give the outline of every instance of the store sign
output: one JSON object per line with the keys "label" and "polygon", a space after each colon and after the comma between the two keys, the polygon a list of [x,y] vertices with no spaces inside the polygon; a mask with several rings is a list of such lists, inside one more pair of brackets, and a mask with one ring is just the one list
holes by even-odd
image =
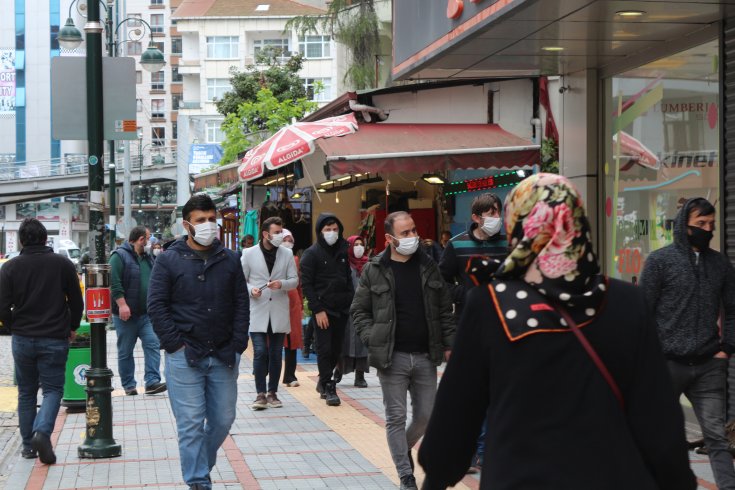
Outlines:
{"label": "store sign", "polygon": [[205,168],[210,167],[218,163],[222,159],[223,153],[221,146],[217,144],[199,144],[191,146],[189,168],[190,173],[198,173]]}
{"label": "store sign", "polygon": [[90,288],[92,287],[86,289],[85,293],[87,312],[87,320],[91,323],[107,323],[111,321],[111,304],[110,287]]}
{"label": "store sign", "polygon": [[11,115],[15,113],[16,78],[15,67],[15,50],[9,49],[0,49],[0,114],[7,115]]}
{"label": "store sign", "polygon": [[444,195],[454,195],[468,192],[472,192],[507,187],[514,187],[526,177],[520,176],[518,172],[514,171],[476,179],[451,182],[444,185]]}

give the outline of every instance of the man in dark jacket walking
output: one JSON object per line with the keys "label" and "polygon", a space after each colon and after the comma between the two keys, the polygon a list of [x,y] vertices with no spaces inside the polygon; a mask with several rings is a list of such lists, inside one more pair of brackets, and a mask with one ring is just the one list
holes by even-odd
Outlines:
{"label": "man in dark jacket walking", "polygon": [[[401,482],[400,489],[417,489],[413,471],[412,448],[424,434],[433,407],[437,386],[437,366],[448,359],[455,332],[451,298],[434,261],[418,249],[419,240],[414,221],[408,213],[400,211],[389,214],[385,220],[386,241],[390,242],[389,248],[366,264],[363,270],[350,312],[358,334],[368,349],[368,360],[378,371],[386,414],[386,429],[389,448]],[[411,425],[406,429],[407,410],[406,393],[411,393],[412,413]]]}
{"label": "man in dark jacket walking", "polygon": [[341,356],[346,324],[350,306],[354,293],[347,253],[348,243],[343,237],[343,224],[331,213],[321,213],[318,218],[316,224],[317,241],[304,252],[300,262],[301,272],[302,288],[314,316],[317,327],[315,333],[317,348],[319,379],[317,390],[330,406],[338,406],[341,402],[336,392],[336,386],[332,376],[335,368]]}
{"label": "man in dark jacket walking", "polygon": [[111,289],[113,320],[117,337],[118,369],[122,385],[127,395],[137,395],[136,381],[134,376],[135,366],[133,354],[137,340],[140,339],[143,347],[145,369],[144,378],[145,394],[154,394],[166,391],[166,384],[161,382],[160,367],[160,346],[158,338],[155,334],[147,310],[147,297],[151,271],[153,267],[153,257],[146,249],[150,240],[150,232],[143,226],[136,226],[130,232],[128,241],[124,243],[112,253],[109,262],[111,269]]}
{"label": "man in dark jacket walking", "polygon": [[[709,245],[715,226],[715,208],[704,198],[695,198],[687,201],[679,212],[674,222],[674,243],[651,253],[645,263],[640,283],[652,312],[677,395],[684,394],[692,404],[703,433],[716,483],[719,489],[735,489],[735,470],[725,434],[725,407],[727,358],[735,349],[735,270],[725,255],[711,249]],[[718,326],[718,318],[722,309],[722,334]]]}
{"label": "man in dark jacket walking", "polygon": [[[37,219],[26,218],[19,227],[19,239],[23,248],[19,256],[7,262],[0,271],[0,320],[12,332],[12,350],[18,387],[18,406],[19,426],[22,439],[22,457],[32,459],[38,455],[42,463],[51,464],[57,462],[50,440],[62,398],[69,341],[74,339],[83,313],[83,301],[75,266],[69,259],[55,253],[47,245],[47,230]],[[39,384],[43,392],[43,400],[38,414],[36,409]]]}
{"label": "man in dark jacket walking", "polygon": [[247,346],[249,322],[249,300],[242,269],[235,252],[225,248],[215,237],[218,231],[215,204],[206,194],[196,194],[186,203],[182,212],[188,235],[177,240],[155,260],[148,295],[148,311],[162,348],[166,351],[165,366],[171,407],[176,419],[182,472],[185,482],[193,489],[211,489],[210,472],[216,462],[217,451],[227,436],[236,415],[237,385],[240,356]]}

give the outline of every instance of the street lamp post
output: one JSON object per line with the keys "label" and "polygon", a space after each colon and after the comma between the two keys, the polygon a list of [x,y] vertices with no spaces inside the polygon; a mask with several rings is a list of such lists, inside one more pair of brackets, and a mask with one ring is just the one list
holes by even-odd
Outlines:
{"label": "street lamp post", "polygon": [[[103,166],[104,144],[102,39],[101,4],[107,11],[108,54],[115,55],[114,35],[122,24],[129,21],[142,22],[150,29],[150,25],[139,19],[125,19],[112,31],[111,11],[102,0],[89,0],[87,4],[87,20],[84,27],[86,38],[87,129],[88,145],[89,247],[94,250],[94,264],[105,264],[104,201],[103,196],[104,174]],[[84,458],[106,458],[121,456],[121,446],[114,441],[112,426],[111,386],[112,371],[107,367],[106,334],[105,323],[91,322],[91,368],[86,372],[87,382],[87,427],[85,441],[78,448],[78,456]],[[69,8],[69,16],[63,28],[59,31],[58,40],[62,47],[72,50],[81,45],[82,37],[71,16],[72,6],[80,0],[73,0]],[[151,42],[140,60],[141,66],[150,71],[158,71],[166,64],[163,55],[152,43],[152,30]],[[111,214],[114,214],[114,142],[111,146],[111,175],[110,188]]]}

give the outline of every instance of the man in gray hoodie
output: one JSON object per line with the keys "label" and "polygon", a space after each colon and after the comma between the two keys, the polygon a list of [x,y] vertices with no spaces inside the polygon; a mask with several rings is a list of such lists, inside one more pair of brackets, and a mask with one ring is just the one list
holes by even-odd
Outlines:
{"label": "man in gray hoodie", "polygon": [[[645,263],[640,283],[645,295],[663,347],[676,394],[684,394],[691,402],[703,433],[716,483],[719,489],[735,489],[735,470],[725,434],[725,413],[727,358],[735,349],[735,269],[725,255],[708,247],[715,228],[715,208],[704,198],[695,198],[687,201],[677,215],[674,225],[674,243],[651,253]],[[722,310],[721,330],[718,326],[718,319]]]}

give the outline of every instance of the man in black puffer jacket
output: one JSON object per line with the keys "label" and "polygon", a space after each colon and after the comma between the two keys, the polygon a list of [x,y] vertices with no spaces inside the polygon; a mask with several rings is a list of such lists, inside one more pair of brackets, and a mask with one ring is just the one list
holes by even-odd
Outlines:
{"label": "man in black puffer jacket", "polygon": [[354,292],[347,255],[348,244],[343,237],[343,225],[332,213],[321,213],[318,218],[316,224],[317,241],[303,253],[300,264],[301,272],[302,288],[314,316],[317,327],[316,332],[319,378],[317,389],[328,405],[335,406],[340,404],[340,400],[336,393],[336,385],[332,377],[333,372],[341,355],[345,329]]}

